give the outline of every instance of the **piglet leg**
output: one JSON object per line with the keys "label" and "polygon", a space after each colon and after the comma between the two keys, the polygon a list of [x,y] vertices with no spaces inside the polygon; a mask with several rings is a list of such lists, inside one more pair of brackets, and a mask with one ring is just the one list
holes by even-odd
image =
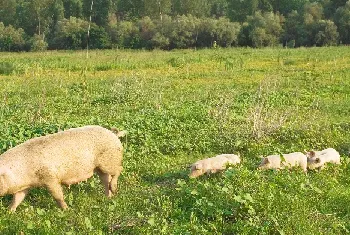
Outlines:
{"label": "piglet leg", "polygon": [[59,183],[49,183],[51,184],[47,184],[46,186],[56,201],[59,207],[61,207],[63,209],[67,209],[68,207],[65,201],[64,202],[64,197],[62,187]]}
{"label": "piglet leg", "polygon": [[21,191],[20,191],[14,194],[12,200],[10,207],[9,205],[9,210],[13,212],[15,211],[17,207],[24,199],[28,191],[28,189],[26,189]]}

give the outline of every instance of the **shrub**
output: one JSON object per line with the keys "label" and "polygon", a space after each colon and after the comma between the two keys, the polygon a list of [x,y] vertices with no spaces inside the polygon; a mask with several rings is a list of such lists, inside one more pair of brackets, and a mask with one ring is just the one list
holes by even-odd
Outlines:
{"label": "shrub", "polygon": [[30,42],[31,46],[29,47],[31,47],[31,51],[43,51],[47,50],[48,44],[41,35],[37,35],[37,34],[32,37]]}
{"label": "shrub", "polygon": [[24,49],[25,47],[25,34],[23,29],[19,28],[20,29],[15,29],[14,27],[10,25],[6,27],[4,25],[1,21],[0,24],[0,51],[19,51]]}
{"label": "shrub", "polygon": [[[63,19],[62,21],[58,21],[56,29],[54,35],[54,37],[50,44],[50,48],[61,49],[81,49],[86,47],[88,42],[87,35],[89,24],[89,22],[74,17],[70,17],[70,19]],[[91,23],[90,35],[89,40],[89,47],[92,49],[97,49],[108,48],[110,45],[110,40],[105,30],[93,23]]]}
{"label": "shrub", "polygon": [[276,46],[279,42],[282,31],[282,27],[280,21],[280,16],[271,12],[262,13],[259,11],[252,16],[248,16],[246,24],[245,22],[240,32],[239,41],[240,46],[251,46],[255,47],[272,46]]}

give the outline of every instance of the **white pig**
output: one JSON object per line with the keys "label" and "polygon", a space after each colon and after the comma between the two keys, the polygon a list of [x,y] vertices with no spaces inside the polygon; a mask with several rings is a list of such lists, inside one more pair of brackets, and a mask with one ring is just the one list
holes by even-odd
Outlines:
{"label": "white pig", "polygon": [[232,165],[239,164],[241,160],[239,156],[234,154],[222,154],[214,157],[200,160],[191,165],[191,171],[189,176],[192,178],[195,178],[204,174],[210,174],[225,170],[227,165],[230,164]]}
{"label": "white pig", "polygon": [[323,169],[326,163],[341,164],[340,161],[340,155],[335,149],[331,148],[328,148],[321,151],[310,151],[306,153],[307,159],[308,168],[311,169],[316,169],[320,170]]}
{"label": "white pig", "polygon": [[293,152],[295,153],[283,154],[281,155],[283,156],[277,155],[271,155],[263,158],[258,168],[259,169],[282,169],[290,167],[301,167],[304,172],[308,171],[307,170],[307,159],[306,155],[300,152]]}
{"label": "white pig", "polygon": [[122,161],[123,147],[119,139],[126,132],[118,132],[115,134],[111,131],[99,126],[86,126],[79,128],[75,128],[49,135],[31,139],[7,151],[0,156],[0,196],[12,194],[13,198],[9,209],[14,212],[17,207],[23,200],[30,188],[37,187],[46,187],[62,209],[66,209],[67,205],[64,199],[61,183],[68,186],[85,180],[91,177],[95,171],[99,176],[105,188],[105,193],[108,197],[117,192],[117,180],[123,168]]}

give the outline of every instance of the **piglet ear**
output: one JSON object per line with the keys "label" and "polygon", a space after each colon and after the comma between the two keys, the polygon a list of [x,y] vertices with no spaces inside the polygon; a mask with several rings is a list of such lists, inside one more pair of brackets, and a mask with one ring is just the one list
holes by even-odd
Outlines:
{"label": "piglet ear", "polygon": [[270,162],[268,158],[266,158],[268,157],[264,158],[264,163],[269,163]]}
{"label": "piglet ear", "polygon": [[316,158],[315,161],[316,163],[320,163],[320,158]]}
{"label": "piglet ear", "polygon": [[193,164],[192,166],[192,170],[197,170],[201,169],[200,164],[196,163],[198,164]]}
{"label": "piglet ear", "polygon": [[309,157],[315,157],[315,151],[311,151],[308,153]]}

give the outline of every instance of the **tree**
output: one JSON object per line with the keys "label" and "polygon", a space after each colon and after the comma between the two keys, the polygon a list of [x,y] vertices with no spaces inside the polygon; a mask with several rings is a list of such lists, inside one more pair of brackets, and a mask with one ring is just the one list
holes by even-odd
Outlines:
{"label": "tree", "polygon": [[347,1],[348,0],[323,0],[321,3],[324,9],[324,13],[326,18],[334,19],[333,18],[335,13],[338,8],[343,7],[344,7]]}
{"label": "tree", "polygon": [[162,20],[163,15],[167,14],[168,16],[171,12],[171,1],[169,0],[148,0],[144,2],[144,9],[145,9],[143,17],[147,16],[153,18],[161,19]]}
{"label": "tree", "polygon": [[20,29],[15,29],[13,26],[9,25],[10,26],[5,26],[1,21],[0,24],[0,51],[19,51],[24,50],[25,46],[25,34],[23,29],[19,28]]}
{"label": "tree", "polygon": [[190,0],[192,1],[186,0],[173,0],[173,14],[174,16],[179,15],[191,15],[197,17],[206,17],[210,15],[211,5],[210,1],[208,0]]}
{"label": "tree", "polygon": [[[16,25],[18,27],[23,28],[28,35],[32,36],[35,34],[44,35],[50,32],[50,29],[53,25],[53,15],[56,15],[53,11],[55,4],[56,0],[18,0],[17,4],[16,17],[17,20]],[[57,19],[60,17],[57,14]],[[62,15],[61,13],[57,13],[60,15]]]}
{"label": "tree", "polygon": [[285,16],[294,11],[301,12],[303,9],[305,4],[309,2],[309,0],[270,0],[272,6],[275,13],[279,12],[281,14]]}
{"label": "tree", "polygon": [[170,48],[185,48],[194,47],[195,45],[196,39],[198,32],[198,20],[197,18],[190,15],[186,16],[184,15],[182,16],[177,16],[172,22],[171,32],[172,31],[169,36],[170,40]]}
{"label": "tree", "polygon": [[217,44],[223,47],[236,46],[238,43],[238,35],[240,31],[240,24],[235,22],[231,22],[226,18],[223,17],[216,20],[216,25],[217,25],[215,33],[216,34]]}
{"label": "tree", "polygon": [[116,46],[122,48],[139,48],[140,46],[140,36],[139,29],[135,23],[131,21],[121,21],[115,25],[111,25],[110,28],[109,32],[113,46]]}
{"label": "tree", "polygon": [[144,0],[119,0],[117,4],[118,16],[120,19],[125,20],[133,20],[138,19],[142,16],[144,16]]}
{"label": "tree", "polygon": [[[87,45],[87,31],[89,22],[84,20],[73,17],[69,19],[64,19],[58,22],[56,31],[53,39],[49,45],[50,48],[63,49],[84,49]],[[92,23],[90,33],[89,48],[94,49],[99,49],[106,48],[110,47],[110,41],[108,36],[106,32],[103,28],[96,25],[96,24]]]}
{"label": "tree", "polygon": [[3,22],[5,26],[6,25],[15,25],[16,6],[17,6],[16,0],[0,0],[0,22]]}
{"label": "tree", "polygon": [[338,41],[339,33],[337,32],[337,28],[333,21],[329,20],[320,20],[315,27],[317,27],[317,31],[318,31],[315,36],[315,45],[318,46],[327,46],[336,45]]}
{"label": "tree", "polygon": [[280,21],[280,16],[271,12],[267,12],[263,13],[258,10],[253,16],[249,16],[246,23],[243,26],[240,33],[239,40],[240,45],[245,46],[261,47],[266,46],[274,46],[279,43],[282,31],[282,27]]}
{"label": "tree", "polygon": [[285,45],[289,44],[289,46],[292,42],[293,46],[294,46],[298,47],[304,45],[304,40],[306,40],[306,36],[305,35],[306,33],[303,26],[303,19],[297,11],[291,11],[293,12],[289,13],[286,19],[285,23],[283,27],[284,29],[282,39],[283,37],[283,44]]}
{"label": "tree", "polygon": [[318,46],[329,45],[333,45],[337,44],[337,42],[339,35],[337,31],[337,28],[333,21],[329,20],[324,20],[323,8],[321,4],[316,2],[310,3],[305,5],[304,10],[304,24],[303,24],[305,35],[306,37],[304,41],[304,45],[308,46],[312,46],[314,45]]}
{"label": "tree", "polygon": [[209,18],[205,18],[201,20],[198,26],[198,35],[196,43],[196,46],[201,47],[211,47],[213,44],[214,40],[216,40],[216,33],[215,33],[217,30],[217,22],[215,19]]}
{"label": "tree", "polygon": [[228,1],[226,0],[218,0],[214,1],[211,1],[210,16],[213,17],[218,18],[222,17],[226,17],[228,9]]}
{"label": "tree", "polygon": [[83,4],[82,0],[63,0],[64,12],[64,18],[69,19],[70,17],[81,18],[82,18],[83,14]]}
{"label": "tree", "polygon": [[48,45],[48,43],[44,40],[43,39],[41,35],[37,35],[37,34],[33,36],[30,40],[30,50],[33,51],[45,51],[47,49]]}
{"label": "tree", "polygon": [[323,8],[321,4],[315,2],[313,3],[309,3],[304,5],[304,22],[306,25],[311,24],[320,20],[323,19]]}
{"label": "tree", "polygon": [[92,22],[96,23],[99,26],[105,27],[108,23],[110,13],[112,10],[112,1],[110,0],[94,0],[93,3],[93,7],[91,12],[91,8],[92,0],[83,0],[83,11],[84,19],[87,20],[89,19],[91,14],[91,16]]}
{"label": "tree", "polygon": [[259,4],[259,0],[247,0],[243,1],[239,0],[230,0],[228,4],[228,16],[231,21],[238,22],[243,22],[246,20],[247,16],[253,15],[258,9]]}
{"label": "tree", "polygon": [[350,44],[350,1],[348,1],[344,7],[339,7],[336,11],[334,18],[334,19],[339,31],[339,37],[341,42],[345,44]]}

